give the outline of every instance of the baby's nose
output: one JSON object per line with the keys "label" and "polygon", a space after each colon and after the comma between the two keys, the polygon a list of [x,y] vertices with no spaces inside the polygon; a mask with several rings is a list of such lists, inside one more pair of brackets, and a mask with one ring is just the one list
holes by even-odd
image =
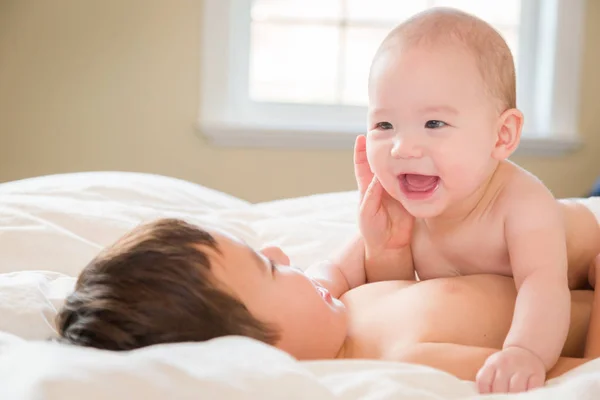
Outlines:
{"label": "baby's nose", "polygon": [[399,138],[394,139],[394,141],[391,152],[391,157],[396,158],[403,159],[418,158],[422,157],[422,150],[421,146],[417,142],[417,138],[413,136],[406,135]]}

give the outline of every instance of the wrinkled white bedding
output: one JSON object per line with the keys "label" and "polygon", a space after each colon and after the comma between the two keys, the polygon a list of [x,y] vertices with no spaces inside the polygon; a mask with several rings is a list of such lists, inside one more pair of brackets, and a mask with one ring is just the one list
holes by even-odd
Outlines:
{"label": "wrinkled white bedding", "polygon": [[[473,385],[436,370],[418,366],[389,362],[346,360],[298,362],[278,350],[249,339],[234,337],[223,338],[205,343],[161,345],[126,353],[116,353],[66,346],[44,341],[54,334],[53,318],[64,298],[72,289],[77,274],[96,253],[138,223],[159,217],[180,217],[196,223],[215,225],[231,232],[255,246],[272,244],[283,247],[298,266],[305,266],[324,258],[355,233],[356,192],[334,193],[253,205],[225,194],[183,181],[152,175],[128,173],[83,173],[43,177],[0,185],[0,399],[166,399],[244,399],[249,398],[272,399],[455,399],[478,398]],[[507,398],[544,399],[597,399],[600,395],[600,360],[586,364],[536,392]]]}

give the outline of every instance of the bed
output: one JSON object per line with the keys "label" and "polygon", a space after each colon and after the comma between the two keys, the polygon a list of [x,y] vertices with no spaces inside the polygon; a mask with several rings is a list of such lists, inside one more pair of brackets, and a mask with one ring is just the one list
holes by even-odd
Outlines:
{"label": "bed", "polygon": [[[48,176],[0,184],[0,399],[148,399],[301,399],[479,399],[473,383],[461,381],[443,372],[421,366],[379,361],[340,360],[299,362],[272,347],[247,338],[227,337],[206,342],[160,345],[125,353],[117,353],[62,345],[45,340],[55,334],[53,319],[64,298],[72,289],[78,272],[102,248],[139,223],[161,217],[181,217],[191,222],[217,226],[241,237],[253,246],[274,245],[283,247],[297,265],[306,266],[327,256],[356,232],[355,212],[358,198],[355,192],[331,193],[264,203],[253,204],[218,191],[180,180],[155,175],[117,172],[99,172]],[[520,396],[491,396],[485,398],[564,399],[596,399],[600,391],[600,359],[588,363],[560,378],[552,381],[544,389]]]}

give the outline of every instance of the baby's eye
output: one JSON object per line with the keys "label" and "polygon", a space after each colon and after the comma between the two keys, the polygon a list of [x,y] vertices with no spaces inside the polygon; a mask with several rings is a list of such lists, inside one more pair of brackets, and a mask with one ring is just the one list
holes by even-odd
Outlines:
{"label": "baby's eye", "polygon": [[445,122],[437,120],[430,120],[425,123],[425,128],[430,129],[438,129],[447,126],[447,125]]}
{"label": "baby's eye", "polygon": [[385,130],[389,130],[393,129],[393,125],[391,123],[387,122],[380,122],[375,125],[376,130],[377,129]]}

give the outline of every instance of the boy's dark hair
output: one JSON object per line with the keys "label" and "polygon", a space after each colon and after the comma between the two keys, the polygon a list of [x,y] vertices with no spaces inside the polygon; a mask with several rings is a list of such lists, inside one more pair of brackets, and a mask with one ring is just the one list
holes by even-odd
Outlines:
{"label": "boy's dark hair", "polygon": [[161,343],[201,341],[228,335],[243,335],[271,344],[277,342],[278,336],[275,330],[253,317],[244,305],[221,287],[210,272],[211,264],[205,250],[220,252],[213,235],[197,227],[177,219],[162,219],[138,227],[104,250],[89,263],[79,276],[74,291],[66,300],[56,319],[60,342],[111,350],[128,350]]}

